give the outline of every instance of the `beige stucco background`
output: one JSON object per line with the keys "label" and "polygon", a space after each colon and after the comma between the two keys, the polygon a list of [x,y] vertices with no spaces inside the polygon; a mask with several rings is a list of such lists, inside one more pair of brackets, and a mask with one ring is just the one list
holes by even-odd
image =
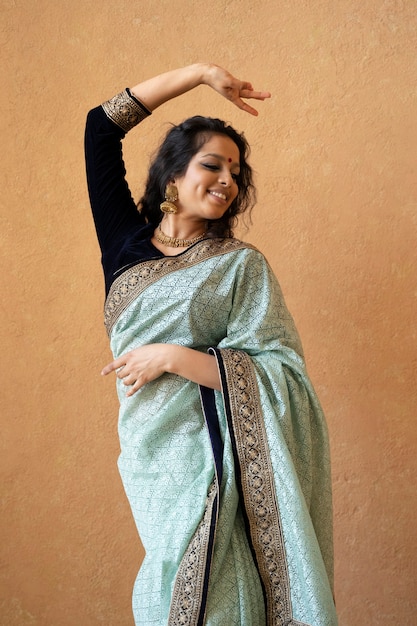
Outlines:
{"label": "beige stucco background", "polygon": [[130,591],[141,559],[141,548],[117,472],[117,403],[112,380],[99,377],[100,368],[110,359],[102,320],[103,282],[84,178],[83,133],[86,111],[125,87],[161,71],[201,60],[215,61],[260,88],[272,90],[273,99],[259,106],[261,117],[252,119],[203,87],[163,107],[126,139],[126,158],[132,190],[138,196],[149,156],[169,120],[175,122],[195,113],[220,115],[245,132],[253,147],[252,158],[260,191],[252,228],[246,237],[265,252],[278,276],[303,339],[309,370],[328,417],[333,457],[337,602],[341,626],[417,624],[416,379],[416,286],[417,6],[415,0],[217,0],[208,3],[166,0],[1,0],[2,100],[1,129],[1,409],[0,624],[7,626],[131,626]]}

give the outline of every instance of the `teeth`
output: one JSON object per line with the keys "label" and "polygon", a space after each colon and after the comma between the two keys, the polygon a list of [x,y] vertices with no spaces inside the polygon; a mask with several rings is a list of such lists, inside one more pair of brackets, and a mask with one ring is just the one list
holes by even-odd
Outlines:
{"label": "teeth", "polygon": [[224,200],[226,200],[227,199],[225,194],[213,191],[208,192]]}

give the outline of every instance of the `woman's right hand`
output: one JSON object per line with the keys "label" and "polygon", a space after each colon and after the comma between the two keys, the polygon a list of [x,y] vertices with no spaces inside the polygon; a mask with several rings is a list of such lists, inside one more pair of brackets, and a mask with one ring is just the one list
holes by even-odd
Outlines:
{"label": "woman's right hand", "polygon": [[252,107],[243,101],[242,98],[247,99],[254,99],[262,101],[271,96],[270,92],[264,91],[255,91],[251,83],[237,79],[231,73],[217,65],[209,64],[205,73],[203,81],[224,97],[241,109],[253,115],[257,116],[258,112]]}

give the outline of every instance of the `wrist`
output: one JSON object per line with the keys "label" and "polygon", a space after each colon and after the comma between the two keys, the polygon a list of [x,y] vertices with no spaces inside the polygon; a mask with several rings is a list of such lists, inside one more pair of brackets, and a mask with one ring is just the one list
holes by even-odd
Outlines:
{"label": "wrist", "polygon": [[183,347],[175,344],[164,344],[164,370],[168,373],[175,374],[179,374],[180,369],[181,353],[184,349]]}
{"label": "wrist", "polygon": [[202,84],[210,86],[212,81],[214,71],[215,71],[217,66],[212,63],[196,63],[196,71],[199,76],[199,80],[200,84]]}

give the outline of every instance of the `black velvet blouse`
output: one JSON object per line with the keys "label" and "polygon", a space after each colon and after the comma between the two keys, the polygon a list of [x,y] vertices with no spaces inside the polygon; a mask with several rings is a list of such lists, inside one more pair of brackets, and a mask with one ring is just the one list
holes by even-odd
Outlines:
{"label": "black velvet blouse", "polygon": [[107,295],[112,283],[122,270],[138,262],[153,258],[164,256],[151,242],[154,226],[146,224],[144,218],[140,215],[125,178],[126,173],[122,152],[122,140],[127,133],[106,115],[102,105],[93,109],[88,113],[85,134],[85,150],[88,190],[99,244],[101,249],[106,291]]}

